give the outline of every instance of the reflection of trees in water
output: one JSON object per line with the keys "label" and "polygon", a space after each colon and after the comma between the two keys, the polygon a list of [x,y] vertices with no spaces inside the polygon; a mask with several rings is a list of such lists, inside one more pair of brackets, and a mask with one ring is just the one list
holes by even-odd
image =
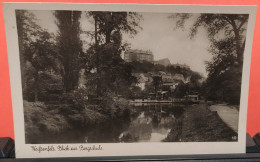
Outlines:
{"label": "reflection of trees in water", "polygon": [[171,130],[167,136],[163,141],[166,142],[176,142],[181,141],[181,140],[180,136],[181,138],[182,124],[182,119],[177,119],[172,126]]}
{"label": "reflection of trees in water", "polygon": [[48,140],[45,141],[50,141],[51,138],[53,138],[60,143],[64,142],[69,143],[77,143],[81,143],[85,142],[92,143],[106,143],[111,142],[115,143],[120,142],[149,142],[152,137],[152,133],[156,133],[163,134],[167,135],[177,119],[174,117],[179,117],[182,112],[183,112],[182,107],[164,105],[162,106],[154,105],[149,107],[134,107],[131,112],[131,121],[120,119],[111,120],[101,124],[97,124],[91,127],[85,128],[80,128],[76,130],[66,132],[62,134],[59,138],[55,137],[56,138],[49,136]]}
{"label": "reflection of trees in water", "polygon": [[157,128],[160,122],[161,117],[160,119],[158,116],[154,115],[152,119],[152,124],[153,128]]}
{"label": "reflection of trees in water", "polygon": [[142,112],[136,119],[132,121],[128,129],[122,134],[124,134],[123,138],[125,136],[130,137],[131,135],[131,139],[138,139],[140,141],[146,141],[150,139],[152,131],[152,123],[151,125],[152,118],[144,115],[144,112]]}
{"label": "reflection of trees in water", "polygon": [[90,130],[86,131],[86,137],[88,137],[88,142],[93,143],[99,143],[116,142],[114,143],[119,142],[118,136],[119,137],[121,133],[121,132],[129,127],[129,121],[121,121],[113,120],[115,121],[108,122],[101,124],[98,127],[94,127]]}
{"label": "reflection of trees in water", "polygon": [[183,107],[181,106],[165,105],[153,104],[155,105],[145,105],[138,107],[134,107],[135,110],[140,112],[138,116],[133,120],[132,121],[127,130],[124,131],[119,137],[121,142],[149,142],[151,138],[151,134],[154,133],[164,134],[167,135],[172,127],[173,124],[177,122],[175,117],[179,117],[182,113],[183,111]]}
{"label": "reflection of trees in water", "polygon": [[50,142],[48,143],[86,143],[84,142],[91,143],[111,143],[109,142],[115,143],[120,142],[118,138],[122,131],[123,131],[129,127],[129,121],[113,120],[102,123],[94,125],[90,127],[79,128],[71,130],[66,131],[61,134],[57,134],[45,136],[40,139],[43,141],[42,143]]}
{"label": "reflection of trees in water", "polygon": [[171,110],[171,113],[174,114],[174,115],[177,119],[183,114],[184,110],[182,106],[177,106],[179,107],[173,107],[175,108]]}

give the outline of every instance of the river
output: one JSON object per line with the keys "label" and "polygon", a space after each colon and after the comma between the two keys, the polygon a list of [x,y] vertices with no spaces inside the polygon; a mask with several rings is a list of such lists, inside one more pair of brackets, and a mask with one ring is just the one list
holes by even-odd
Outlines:
{"label": "river", "polygon": [[167,136],[171,130],[173,125],[176,120],[183,112],[184,105],[168,104],[156,104],[139,104],[131,105],[132,114],[129,120],[114,120],[110,122],[103,123],[95,127],[81,128],[74,129],[54,136],[45,136],[35,143],[116,143],[123,142],[127,143],[132,142],[162,142]]}
{"label": "river", "polygon": [[134,111],[133,115],[130,118],[130,122],[122,121],[115,121],[107,123],[100,128],[95,128],[86,132],[85,138],[85,142],[91,143],[94,142],[103,142],[107,143],[112,142],[161,142],[166,138],[169,133],[171,129],[173,124],[183,111],[183,105],[163,104],[136,104],[131,106],[132,111]]}
{"label": "river", "polygon": [[180,115],[182,113],[183,109],[181,105],[163,104],[147,104],[143,105],[143,104],[139,105],[137,104],[132,108],[139,112],[137,116],[137,117],[131,119],[131,121],[127,129],[126,129],[120,134],[119,139],[120,142],[159,142],[163,141],[171,130],[172,126],[176,120]]}

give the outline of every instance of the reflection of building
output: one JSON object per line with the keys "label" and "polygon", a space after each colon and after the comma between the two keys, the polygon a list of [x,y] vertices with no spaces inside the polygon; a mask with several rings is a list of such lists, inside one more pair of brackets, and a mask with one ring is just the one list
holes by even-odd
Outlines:
{"label": "reflection of building", "polygon": [[135,50],[129,50],[125,52],[124,56],[124,60],[127,62],[131,62],[136,61],[141,62],[145,61],[149,62],[153,62],[154,58],[154,57],[151,51]]}

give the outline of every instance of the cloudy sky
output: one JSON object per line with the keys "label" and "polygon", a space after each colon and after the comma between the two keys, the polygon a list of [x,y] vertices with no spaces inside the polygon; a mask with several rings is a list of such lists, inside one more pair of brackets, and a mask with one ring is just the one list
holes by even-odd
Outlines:
{"label": "cloudy sky", "polygon": [[[143,21],[140,22],[140,25],[143,29],[133,38],[128,37],[130,36],[124,34],[123,37],[124,41],[130,43],[133,50],[134,49],[149,50],[153,52],[155,60],[166,58],[168,58],[172,64],[176,63],[189,65],[192,70],[202,73],[205,77],[207,74],[205,68],[205,61],[209,61],[212,57],[208,50],[210,44],[207,38],[205,30],[201,28],[195,38],[191,40],[188,37],[190,31],[189,30],[198,15],[194,14],[192,18],[188,20],[186,24],[184,29],[174,29],[175,20],[168,18],[170,14],[166,13],[140,13],[143,17]],[[55,23],[55,18],[51,11],[32,11],[35,15],[38,20],[39,25],[46,29],[50,32],[57,33],[57,27]],[[81,21],[82,30],[87,30],[94,31],[94,25],[89,22],[90,20],[83,14],[80,21]],[[87,38],[86,41],[90,41]]]}

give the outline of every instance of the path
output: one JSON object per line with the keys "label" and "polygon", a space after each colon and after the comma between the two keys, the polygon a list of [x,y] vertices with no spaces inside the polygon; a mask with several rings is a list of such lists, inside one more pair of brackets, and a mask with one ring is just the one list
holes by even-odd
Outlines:
{"label": "path", "polygon": [[218,113],[218,114],[223,121],[231,128],[237,133],[238,133],[238,124],[239,114],[238,110],[234,107],[232,106],[228,106],[224,104],[217,104],[219,105],[214,105],[210,106],[210,110],[213,111],[217,111]]}

